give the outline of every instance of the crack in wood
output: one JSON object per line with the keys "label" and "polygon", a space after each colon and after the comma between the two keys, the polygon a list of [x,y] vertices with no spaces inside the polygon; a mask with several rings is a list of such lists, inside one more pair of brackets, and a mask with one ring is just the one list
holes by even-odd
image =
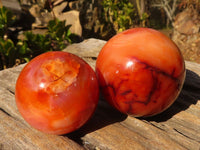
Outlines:
{"label": "crack in wood", "polygon": [[7,89],[11,94],[15,95],[15,92],[10,89],[7,88]]}
{"label": "crack in wood", "polygon": [[159,127],[154,124],[150,122],[149,123],[149,124],[155,127],[160,130],[165,131],[163,128]]}
{"label": "crack in wood", "polygon": [[200,140],[195,140],[197,139],[192,138],[185,134],[181,132],[174,128],[173,129],[173,130],[187,138],[193,140],[197,142],[200,142]]}
{"label": "crack in wood", "polygon": [[11,116],[11,115],[2,108],[0,108],[0,112],[1,111],[10,117],[14,118]]}

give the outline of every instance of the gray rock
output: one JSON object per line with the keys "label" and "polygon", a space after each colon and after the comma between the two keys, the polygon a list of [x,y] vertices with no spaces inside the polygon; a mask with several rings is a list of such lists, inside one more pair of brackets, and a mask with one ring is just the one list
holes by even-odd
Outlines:
{"label": "gray rock", "polygon": [[65,1],[63,0],[54,0],[53,5],[55,6],[60,4]]}
{"label": "gray rock", "polygon": [[98,55],[103,46],[106,44],[106,41],[92,38],[88,39],[83,41],[83,42],[75,44],[70,45],[63,50],[64,51],[72,53],[78,55],[79,57],[92,58],[96,58]]}
{"label": "gray rock", "polygon": [[62,21],[65,20],[66,20],[66,25],[72,25],[70,29],[71,32],[80,36],[82,36],[82,27],[80,23],[79,16],[79,12],[75,10],[71,10],[73,11],[70,11],[60,14],[57,18]]}
{"label": "gray rock", "polygon": [[29,10],[30,14],[35,18],[35,22],[32,24],[32,28],[42,28],[48,25],[46,24],[51,20],[53,19],[53,14],[51,12],[47,12],[46,10],[46,12],[42,11],[40,6],[36,4],[32,6]]}
{"label": "gray rock", "polygon": [[92,38],[88,39],[83,41],[83,42],[75,44],[70,45],[66,48],[63,51],[71,53],[76,55],[82,58],[83,58],[94,70],[95,66],[96,61],[95,61],[99,53],[102,48],[106,43],[106,41]]}
{"label": "gray rock", "polygon": [[62,2],[61,4],[53,7],[53,11],[56,17],[58,17],[63,11],[67,6],[68,2]]}
{"label": "gray rock", "polygon": [[36,4],[32,6],[29,10],[30,14],[34,17],[36,18],[41,16],[40,12],[41,8],[40,9],[39,5],[36,5]]}

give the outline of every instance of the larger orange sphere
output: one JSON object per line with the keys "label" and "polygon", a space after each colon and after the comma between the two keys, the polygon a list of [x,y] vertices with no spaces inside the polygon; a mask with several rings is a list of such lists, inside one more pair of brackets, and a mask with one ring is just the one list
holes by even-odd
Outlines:
{"label": "larger orange sphere", "polygon": [[166,36],[160,32],[149,28],[133,28],[125,31],[111,38],[102,49],[97,59],[96,66],[96,72],[102,92],[106,100],[121,112],[135,116],[151,116],[160,113],[166,109],[175,101],[181,90],[185,77],[185,64],[181,53],[178,47]]}

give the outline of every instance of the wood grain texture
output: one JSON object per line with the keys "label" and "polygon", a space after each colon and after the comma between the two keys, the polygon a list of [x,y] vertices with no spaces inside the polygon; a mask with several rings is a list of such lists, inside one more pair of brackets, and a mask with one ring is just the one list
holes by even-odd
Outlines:
{"label": "wood grain texture", "polygon": [[[157,150],[167,150],[171,149],[182,150],[200,150],[200,64],[186,61],[186,66],[187,70],[185,83],[179,96],[173,105],[164,112],[156,116],[149,118],[136,118],[122,114],[107,104],[101,95],[100,100],[94,115],[83,127],[76,131],[67,135],[59,136],[45,134],[30,127],[23,119],[20,115],[17,109],[14,96],[16,80],[24,65],[21,65],[17,67],[0,71],[0,150],[20,150],[24,149],[31,150],[52,150],[56,149],[61,150],[67,149],[72,150],[86,149],[103,150],[144,150],[148,149]],[[88,62],[94,70],[95,64],[95,60],[100,50],[105,43],[105,41],[94,39],[90,39],[78,44],[74,44],[64,50],[80,56]]]}

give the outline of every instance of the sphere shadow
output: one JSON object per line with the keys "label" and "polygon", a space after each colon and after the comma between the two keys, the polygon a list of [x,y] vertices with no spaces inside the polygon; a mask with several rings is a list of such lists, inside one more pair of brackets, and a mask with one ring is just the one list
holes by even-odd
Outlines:
{"label": "sphere shadow", "polygon": [[186,76],[184,84],[181,92],[176,100],[168,109],[161,113],[155,116],[154,116],[147,118],[140,118],[149,121],[163,122],[168,120],[178,113],[187,109],[193,104],[196,104],[199,99],[200,101],[200,76],[194,72],[190,70],[186,70]]}
{"label": "sphere shadow", "polygon": [[99,102],[96,110],[94,114],[91,118],[86,124],[76,131],[73,132],[65,135],[63,135],[75,141],[81,145],[83,144],[82,141],[81,137],[83,137],[87,134],[95,131],[111,124],[113,124],[117,122],[120,122],[126,119],[127,117],[127,115],[123,114],[111,106],[104,100],[102,96],[100,96]]}

